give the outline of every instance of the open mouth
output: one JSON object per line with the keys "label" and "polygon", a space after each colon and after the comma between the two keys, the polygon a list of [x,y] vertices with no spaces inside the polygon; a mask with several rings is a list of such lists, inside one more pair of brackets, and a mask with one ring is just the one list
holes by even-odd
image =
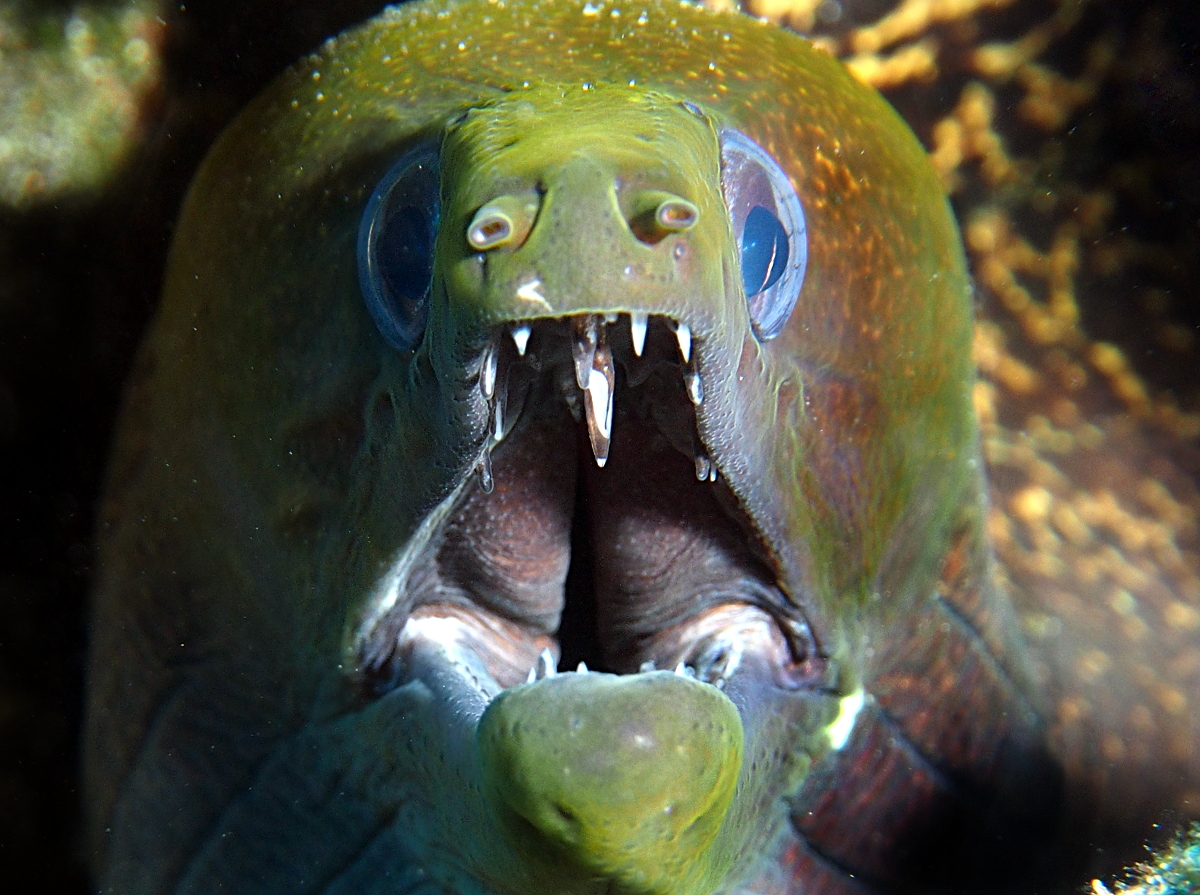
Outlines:
{"label": "open mouth", "polygon": [[808,619],[778,586],[770,546],[742,506],[697,432],[697,415],[704,412],[704,345],[684,323],[665,317],[636,312],[532,319],[499,326],[472,369],[472,384],[489,411],[489,429],[476,471],[433,516],[388,573],[381,597],[359,632],[356,647],[365,685],[382,693],[414,677],[418,654],[434,653],[487,703],[502,690],[552,676],[560,669],[631,674],[666,669],[723,688],[749,664],[783,690],[824,689],[828,667]]}

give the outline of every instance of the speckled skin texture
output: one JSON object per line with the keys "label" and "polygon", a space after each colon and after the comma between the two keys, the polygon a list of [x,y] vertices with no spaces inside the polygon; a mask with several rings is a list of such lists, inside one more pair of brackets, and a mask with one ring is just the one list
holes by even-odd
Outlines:
{"label": "speckled skin texture", "polygon": [[[1009,269],[1035,297],[1051,281],[1069,290],[1084,335],[1120,345],[1125,367],[1112,379],[1072,350],[1100,399],[1076,404],[1083,424],[1127,407],[1106,383],[1136,379],[1153,400],[1173,399],[1185,412],[1196,409],[1195,306],[1187,285],[1196,279],[1194,174],[1197,144],[1194,71],[1187,65],[1192,5],[1176,2],[946,4],[937,14],[907,15],[879,52],[892,65],[881,69],[859,46],[857,34],[881,34],[874,26],[902,3],[842,2],[840,20],[815,15],[816,3],[754,8],[817,34],[843,58],[862,53],[864,75],[883,89],[948,173],[956,212],[965,226],[980,208],[998,211],[1018,240],[968,240],[981,313],[1006,333],[1006,352],[982,355],[985,377],[1020,383],[1021,371],[1005,361],[1013,357],[1058,383],[1061,355],[1030,339],[999,297]],[[118,388],[141,326],[156,303],[163,253],[178,199],[202,150],[228,118],[279,69],[324,38],[374,12],[367,3],[276,4],[170,8],[165,103],[143,112],[151,138],[89,207],[67,206],[4,220],[0,244],[5,272],[0,380],[0,445],[14,460],[5,487],[3,574],[4,799],[0,837],[8,850],[7,877],[66,891],[84,891],[73,751],[85,629],[82,604],[90,569],[91,512]],[[1185,723],[1195,715],[1170,694],[1193,692],[1195,636],[1186,611],[1151,609],[1139,602],[1133,619],[1118,591],[1119,614],[1101,597],[1059,604],[1065,619],[1112,611],[1109,639],[1080,642],[1079,658],[1098,648],[1097,661],[1077,662],[1047,640],[1046,653],[1079,670],[1093,692],[1102,693],[1111,670],[1102,655],[1123,660],[1126,630],[1152,642],[1164,630],[1172,651],[1140,674],[1139,702],[1152,718],[1174,718],[1184,769],[1196,751]],[[1104,482],[1120,501],[1136,505],[1143,524],[1163,525],[1186,559],[1194,554],[1194,438],[1162,431],[1147,444],[1144,480],[1169,482],[1172,501],[1144,503]],[[1013,415],[1007,386],[993,393],[1008,433],[1035,435],[1052,402],[1032,399]],[[1123,854],[1136,859],[1143,836],[1162,838],[1177,815],[1164,812],[1160,831],[1132,816]],[[1009,500],[1029,481],[1020,470],[1016,476],[993,475],[994,514],[1009,514]],[[1001,69],[977,67],[977,49],[1009,46],[1019,81]],[[1081,231],[1070,229],[1075,197],[1093,191],[1106,199]],[[1056,97],[1061,119],[1033,125],[1024,97]],[[1033,587],[1029,615],[1032,637],[1051,630]],[[1054,254],[1050,222],[1065,224],[1063,247],[1077,241],[1082,252]],[[1165,592],[1194,607],[1195,601],[1170,583],[1179,566],[1164,566]],[[1152,741],[1134,728],[1120,747],[1141,751]],[[1122,858],[1111,851],[1096,857],[1095,871],[1113,868]],[[1060,78],[1078,80],[1084,91],[1059,93]],[[1110,542],[1121,553],[1144,542],[1128,537]],[[1087,64],[1091,47],[1116,51]],[[1079,714],[1063,714],[1063,731],[1071,731]],[[1156,693],[1164,694],[1175,713],[1162,712]],[[995,147],[1006,150],[1009,164],[996,163]],[[973,81],[983,82],[988,92],[962,90]],[[1050,531],[1049,515],[1029,519]],[[1077,740],[1098,751],[1098,739]]]}
{"label": "speckled skin texture", "polygon": [[[534,317],[647,310],[687,321],[706,390],[695,423],[724,484],[757,527],[777,586],[813,625],[829,675],[809,697],[738,677],[726,689],[746,725],[747,757],[729,815],[691,878],[613,877],[618,891],[854,890],[861,875],[885,889],[956,885],[959,870],[1013,865],[1001,855],[1053,823],[1057,789],[1013,616],[990,579],[972,391],[971,310],[959,243],[933,171],[895,114],[829,59],[765,24],[664,4],[633,18],[590,4],[462,5],[392,12],[302,62],[245,112],[210,156],[188,198],[167,279],[166,302],[135,374],[109,491],[97,607],[87,760],[101,883],[125,891],[206,890],[222,882],[243,891],[382,885],[385,873],[415,873],[454,890],[591,891],[608,884],[515,855],[480,802],[470,717],[413,684],[363,704],[346,644],[384,565],[434,507],[469,481],[489,429],[476,378],[491,324]],[[359,300],[352,250],[364,200],[399,151],[447,124],[444,228],[439,232],[429,336],[413,355],[398,355],[379,340]],[[804,198],[808,222],[809,278],[787,329],[769,344],[754,339],[731,267],[736,251],[719,212],[716,131],[731,125],[775,154]],[[494,160],[502,176],[545,183],[544,221],[512,264],[531,264],[546,288],[542,309],[522,310],[521,295],[461,274],[473,262],[452,234],[473,214],[475,184]],[[678,285],[620,262],[622,232],[590,194],[598,170],[624,185],[655,157],[661,150],[663,186],[686,191],[702,221],[683,238]],[[524,102],[559,127],[526,137],[547,147],[509,161],[457,114],[478,105],[500,133]],[[841,752],[828,749],[829,700],[864,688],[868,704]],[[623,122],[628,103],[645,105],[602,143],[588,130],[594,121]],[[636,136],[641,117],[678,153]]]}
{"label": "speckled skin texture", "polygon": [[[975,354],[983,376],[977,392],[993,498],[988,529],[1037,659],[1037,673],[1053,705],[1051,739],[1082,798],[1069,824],[1081,840],[1119,849],[1200,813],[1200,715],[1194,706],[1200,683],[1200,561],[1197,433],[1195,304],[1182,298],[1196,275],[1195,205],[1177,185],[1194,166],[1196,125],[1186,108],[1195,92],[1178,64],[1193,53],[1187,14],[1164,3],[1136,10],[1104,4],[932,3],[910,0],[879,11],[870,3],[847,3],[836,23],[806,2],[785,3],[772,10],[819,34],[818,40],[891,97],[926,142],[960,216],[980,302]],[[1167,113],[1180,129],[1167,141],[1160,125],[1121,127],[1150,108]]]}

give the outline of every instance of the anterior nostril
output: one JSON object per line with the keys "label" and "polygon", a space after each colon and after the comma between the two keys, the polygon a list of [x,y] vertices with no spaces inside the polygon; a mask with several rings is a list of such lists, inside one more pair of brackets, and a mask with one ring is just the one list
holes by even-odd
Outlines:
{"label": "anterior nostril", "polygon": [[682,231],[690,228],[695,224],[698,217],[698,210],[694,204],[682,199],[666,200],[658,206],[656,213],[656,219],[659,225],[665,229],[674,232]]}
{"label": "anterior nostril", "polygon": [[473,247],[483,250],[495,247],[502,244],[510,239],[513,231],[512,223],[505,215],[494,213],[481,219],[477,218],[472,224],[468,231],[468,241]]}
{"label": "anterior nostril", "polygon": [[632,214],[629,221],[630,228],[639,240],[650,245],[655,245],[670,234],[686,231],[695,225],[700,212],[693,203],[681,197],[662,191],[645,191],[635,200]]}
{"label": "anterior nostril", "polygon": [[476,250],[484,251],[499,248],[507,245],[520,246],[528,236],[537,215],[538,203],[534,197],[502,196],[487,203],[477,211],[467,229],[467,241]]}

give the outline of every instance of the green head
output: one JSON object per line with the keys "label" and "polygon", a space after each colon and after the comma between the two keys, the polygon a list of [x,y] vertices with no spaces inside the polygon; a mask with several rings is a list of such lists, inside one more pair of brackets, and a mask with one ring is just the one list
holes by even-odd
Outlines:
{"label": "green head", "polygon": [[[241,116],[210,155],[192,191],[175,241],[164,310],[146,352],[158,365],[146,388],[155,421],[141,441],[169,463],[138,478],[129,506],[165,499],[180,526],[154,529],[152,555],[171,557],[163,581],[194,581],[166,609],[156,584],[125,585],[131,565],[113,561],[101,595],[102,653],[164,613],[180,618],[207,661],[180,669],[154,633],[139,718],[166,694],[217,713],[215,744],[186,729],[159,745],[92,750],[100,823],[132,816],[188,784],[184,818],[143,840],[136,821],[119,822],[104,873],[119,888],[134,877],[206,879],[229,868],[260,825],[286,831],[279,864],[257,862],[254,879],[294,887],[304,873],[349,887],[383,869],[453,892],[698,893],[747,890],[809,875],[813,855],[855,850],[853,835],[807,828],[846,809],[819,800],[873,786],[903,806],[918,797],[876,741],[888,716],[924,748],[937,732],[918,726],[933,700],[956,718],[943,758],[956,775],[991,786],[1001,759],[975,748],[975,713],[994,720],[999,699],[961,705],[895,675],[899,660],[945,654],[933,615],[962,588],[986,643],[1020,656],[986,576],[977,439],[971,407],[971,310],[961,250],[945,201],[916,141],[884,102],[802,41],[751,20],[674,4],[420,3],[389,11],[300,64]],[[1032,750],[1038,725],[1016,683],[989,734]],[[116,527],[110,557],[146,550],[145,511]],[[215,777],[201,774],[206,744],[234,756]],[[904,824],[871,835],[906,848]],[[231,679],[247,688],[228,711],[222,699]],[[100,672],[94,702],[121,690]],[[582,659],[602,672],[553,673]],[[128,735],[99,729],[97,744]]]}

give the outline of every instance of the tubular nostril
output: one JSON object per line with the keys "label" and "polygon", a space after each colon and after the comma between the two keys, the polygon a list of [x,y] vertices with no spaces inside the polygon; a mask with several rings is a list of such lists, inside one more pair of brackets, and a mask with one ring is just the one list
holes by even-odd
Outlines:
{"label": "tubular nostril", "polygon": [[655,214],[656,221],[664,229],[673,232],[677,232],[689,229],[695,224],[698,217],[698,210],[695,205],[685,200],[676,198],[664,201],[658,207]]}
{"label": "tubular nostril", "polygon": [[699,216],[698,208],[691,202],[676,195],[661,191],[646,191],[637,198],[630,221],[630,227],[639,240],[652,245],[657,243],[670,234],[685,231],[694,226]]}
{"label": "tubular nostril", "polygon": [[483,251],[499,248],[508,245],[518,246],[524,243],[531,229],[537,213],[537,201],[511,196],[502,196],[487,203],[477,211],[467,229],[467,241],[473,248]]}
{"label": "tubular nostril", "polygon": [[481,218],[477,217],[472,223],[468,231],[468,242],[475,248],[483,250],[493,248],[508,242],[511,238],[513,230],[512,222],[504,215],[497,213],[492,213]]}

